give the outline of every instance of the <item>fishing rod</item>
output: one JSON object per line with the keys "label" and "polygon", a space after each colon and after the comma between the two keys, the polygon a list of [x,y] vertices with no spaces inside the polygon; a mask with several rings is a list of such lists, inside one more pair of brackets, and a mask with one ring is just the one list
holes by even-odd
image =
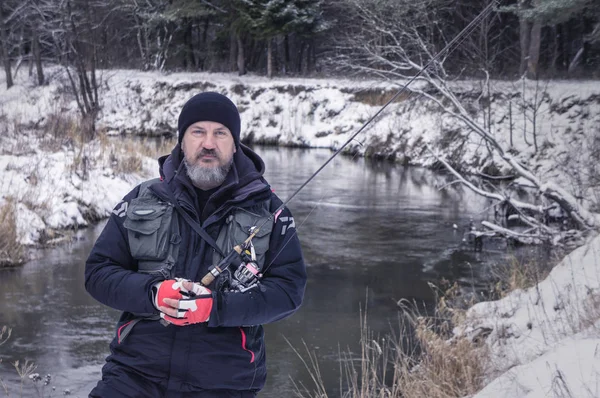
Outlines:
{"label": "fishing rod", "polygon": [[226,256],[217,264],[210,267],[208,273],[201,279],[201,283],[205,286],[209,285],[239,257],[243,257],[242,263],[247,266],[238,268],[240,278],[247,280],[253,280],[258,278],[260,271],[253,261],[243,261],[255,259],[254,253],[251,241],[265,224],[272,222],[277,215],[285,208],[287,204],[293,200],[302,189],[306,186],[370,124],[392,103],[402,95],[407,90],[408,86],[421,76],[430,66],[445,54],[450,54],[479,24],[484,19],[489,15],[499,0],[494,0],[486,7],[452,40],[441,50],[436,54],[413,76],[372,116],[341,146],[301,185],[265,220],[259,225],[253,227],[249,236],[241,243],[233,247],[230,253]]}

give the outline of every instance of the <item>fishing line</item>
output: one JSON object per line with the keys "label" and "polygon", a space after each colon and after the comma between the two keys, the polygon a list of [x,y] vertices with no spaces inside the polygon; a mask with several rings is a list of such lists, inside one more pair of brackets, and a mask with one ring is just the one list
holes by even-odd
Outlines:
{"label": "fishing line", "polygon": [[407,89],[407,87],[424,73],[426,69],[439,59],[442,55],[450,50],[455,51],[453,47],[457,43],[461,43],[466,34],[471,32],[472,29],[478,25],[480,21],[484,19],[493,8],[498,0],[494,0],[451,41],[439,52],[432,58],[412,77],[404,85],[398,92],[393,96],[372,116],[368,120],[322,165],[287,199],[283,203],[275,212],[276,213],[282,209],[307,185],[351,142],[376,118]]}
{"label": "fishing line", "polygon": [[[273,214],[276,214],[285,208],[286,205],[309,183],[351,142],[374,120],[392,103],[406,91],[407,87],[418,78],[435,62],[445,54],[449,54],[456,50],[477,27],[479,23],[489,16],[493,10],[498,0],[494,0],[483,10],[452,40],[420,69],[417,74],[410,78],[406,84],[393,96],[372,116],[318,169],[286,200],[283,203]],[[262,272],[265,273],[279,255],[296,234],[299,227],[297,227],[289,238],[267,266]],[[305,223],[308,217],[320,203],[322,198],[311,210],[307,216],[300,225],[301,226]],[[271,220],[271,217],[262,223],[259,228]],[[352,158],[352,160],[358,155],[358,151]],[[411,91],[409,97],[415,93]]]}
{"label": "fishing line", "polygon": [[[373,115],[341,146],[303,183],[265,220],[255,228],[248,238],[242,243],[238,244],[226,258],[222,262],[227,259],[232,260],[235,252],[241,254],[244,246],[249,244],[251,240],[256,234],[265,224],[274,220],[275,216],[280,214],[289,202],[294,199],[303,188],[308,184],[370,124],[392,103],[397,99],[405,92],[409,85],[419,78],[433,63],[438,61],[445,54],[449,54],[455,50],[473,30],[493,9],[499,0],[494,0],[483,10],[452,40],[441,50],[436,54],[413,76]],[[205,286],[212,282],[216,276],[229,266],[230,263],[220,264],[213,266],[211,271],[209,271],[201,281]],[[296,234],[298,228],[295,228],[289,239],[274,257],[267,267],[260,271],[264,274],[283,250]],[[217,265],[223,265],[222,269]],[[353,158],[359,153],[357,151]]]}
{"label": "fishing line", "polygon": [[[297,234],[297,233],[312,214],[316,208],[320,205],[324,198],[326,194],[324,192],[319,201],[311,208],[309,212],[298,226],[296,226],[294,230],[290,236],[284,244],[265,268],[260,272],[264,274],[270,267],[277,258],[285,248]],[[354,160],[358,154],[358,152],[356,152],[350,161]],[[358,141],[357,141],[361,147],[363,145]]]}

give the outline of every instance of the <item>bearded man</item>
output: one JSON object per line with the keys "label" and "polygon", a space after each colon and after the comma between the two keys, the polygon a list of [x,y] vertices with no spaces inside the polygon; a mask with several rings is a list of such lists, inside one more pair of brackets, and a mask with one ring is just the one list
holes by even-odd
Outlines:
{"label": "bearded man", "polygon": [[[266,378],[266,369],[263,325],[289,316],[301,306],[306,282],[306,271],[292,215],[287,208],[273,215],[282,204],[263,177],[264,163],[258,155],[240,142],[240,117],[237,107],[226,97],[211,91],[193,96],[182,108],[178,121],[178,142],[170,155],[159,159],[160,179],[146,181],[131,191],[115,209],[86,262],[85,285],[88,292],[103,304],[122,311],[101,378],[90,397],[253,397],[263,388]],[[232,253],[232,248],[247,239],[257,226],[261,227],[246,249],[224,272],[216,273],[214,265]],[[210,270],[217,278],[205,287],[200,281]]]}

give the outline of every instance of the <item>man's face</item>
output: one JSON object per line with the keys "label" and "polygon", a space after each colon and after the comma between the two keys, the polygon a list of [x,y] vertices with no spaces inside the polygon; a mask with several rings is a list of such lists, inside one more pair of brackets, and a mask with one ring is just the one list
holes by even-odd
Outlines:
{"label": "man's face", "polygon": [[195,186],[202,189],[210,189],[218,186],[222,184],[230,168],[233,161],[233,156],[236,151],[235,143],[232,135],[229,129],[218,122],[202,121],[190,125],[185,132],[182,141],[182,149],[184,153],[184,161],[186,165],[188,174]]}

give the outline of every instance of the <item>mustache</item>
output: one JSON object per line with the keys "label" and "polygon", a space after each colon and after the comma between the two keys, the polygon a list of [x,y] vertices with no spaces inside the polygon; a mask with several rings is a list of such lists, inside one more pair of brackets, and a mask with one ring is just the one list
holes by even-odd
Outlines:
{"label": "mustache", "polygon": [[203,149],[199,151],[196,155],[196,160],[200,159],[204,156],[208,155],[213,156],[219,158],[219,156],[216,151],[215,149],[207,149],[203,148]]}

